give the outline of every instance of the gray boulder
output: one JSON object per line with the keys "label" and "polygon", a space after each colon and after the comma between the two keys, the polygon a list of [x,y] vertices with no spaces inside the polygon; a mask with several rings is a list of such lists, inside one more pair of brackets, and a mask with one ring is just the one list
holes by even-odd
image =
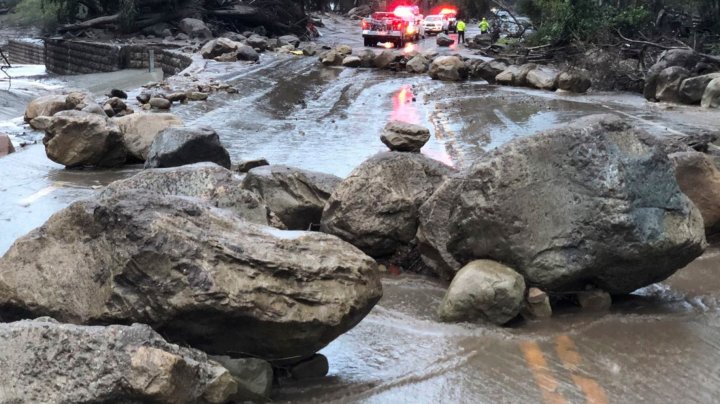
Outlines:
{"label": "gray boulder", "polygon": [[230,210],[239,217],[249,222],[264,225],[269,225],[267,208],[261,197],[254,193],[242,188],[242,178],[227,169],[212,163],[205,162],[177,167],[145,170],[128,179],[111,182],[102,193],[102,197],[110,197],[117,193],[135,189],[148,191],[161,196],[185,196],[200,199],[215,207]]}
{"label": "gray boulder", "polygon": [[[571,125],[506,144],[478,162],[463,176],[452,177],[427,201],[420,217],[420,232],[438,233],[438,227],[447,229],[443,235],[418,240],[427,242],[420,251],[434,251],[430,264],[447,263],[436,258],[449,254],[460,264],[478,258],[487,258],[505,263],[520,272],[528,283],[548,291],[582,290],[588,284],[613,293],[629,293],[641,287],[663,280],[701,254],[706,245],[701,214],[678,187],[672,165],[658,140],[640,129],[634,128],[613,116],[601,115],[584,118]],[[451,273],[459,267],[436,268],[438,273]],[[449,211],[434,211],[431,206],[450,207]]]}
{"label": "gray boulder", "polygon": [[420,74],[428,72],[430,62],[421,55],[419,54],[412,57],[406,64],[406,69],[409,73],[413,73]]}
{"label": "gray boulder", "polygon": [[342,63],[343,67],[354,67],[352,68],[360,67],[362,63],[362,61],[360,57],[354,55],[344,56]]}
{"label": "gray boulder", "polygon": [[236,52],[243,44],[232,40],[228,38],[221,37],[216,39],[211,40],[204,45],[200,50],[201,56],[205,59],[212,59],[220,56],[226,54]]}
{"label": "gray boulder", "polygon": [[701,106],[705,108],[720,108],[720,78],[716,78],[709,82],[706,88],[701,101]]}
{"label": "gray boulder", "polygon": [[399,54],[393,51],[389,50],[383,50],[380,54],[376,55],[374,59],[374,67],[381,69],[387,68],[399,58]]}
{"label": "gray boulder", "polygon": [[117,403],[157,402],[172,403],[225,403],[242,389],[229,371],[199,351],[170,344],[148,326],[142,324],[101,326],[84,326],[61,324],[49,318],[0,324],[0,362],[4,365],[0,376],[0,399],[5,403]]}
{"label": "gray boulder", "polygon": [[337,66],[342,64],[344,57],[338,53],[334,49],[323,53],[320,57],[320,60],[323,65],[330,66]]}
{"label": "gray boulder", "polygon": [[443,321],[454,322],[483,320],[499,325],[503,325],[517,316],[522,309],[525,293],[525,282],[522,276],[512,269],[495,261],[485,260],[476,260],[465,265],[457,274],[450,285],[437,313]]}
{"label": "gray boulder", "polygon": [[266,50],[268,47],[268,38],[264,36],[253,34],[246,41],[248,45],[252,47],[261,51]]}
{"label": "gray boulder", "polygon": [[525,86],[528,84],[527,79],[529,72],[537,68],[537,64],[526,64],[521,66],[513,65],[509,66],[508,68],[496,76],[496,83],[504,85],[521,86]]}
{"label": "gray boulder", "polygon": [[242,402],[246,401],[259,402],[268,402],[273,382],[273,370],[271,365],[265,360],[254,358],[235,358],[224,356],[210,356],[210,359],[220,364],[228,370],[238,384],[238,390],[231,398],[236,402]]}
{"label": "gray boulder", "polygon": [[442,33],[438,35],[437,34],[436,43],[437,45],[443,47],[448,47],[454,44],[455,40],[449,37],[447,34]]}
{"label": "gray boulder", "polygon": [[452,81],[459,81],[467,79],[469,72],[468,68],[460,58],[456,56],[441,56],[434,59],[429,68],[429,75],[433,80]]}
{"label": "gray boulder", "polygon": [[212,38],[212,33],[202,20],[197,19],[193,18],[185,18],[180,21],[178,28],[181,32],[187,35],[192,38],[204,39],[208,39]]}
{"label": "gray boulder", "polygon": [[539,89],[552,91],[557,88],[557,84],[558,72],[550,67],[544,66],[539,66],[528,72],[526,77],[527,83],[530,87]]}
{"label": "gray boulder", "polygon": [[236,52],[236,60],[257,62],[260,57],[258,53],[251,47],[247,45],[239,45]]}
{"label": "gray boulder", "polygon": [[687,69],[677,66],[669,67],[660,72],[656,80],[656,93],[655,98],[660,101],[673,102],[682,102],[682,98],[680,95],[680,85],[685,79],[689,77],[690,73]]}
{"label": "gray boulder", "polygon": [[370,49],[364,49],[360,51],[360,53],[356,56],[359,56],[361,60],[361,67],[365,67],[367,68],[374,67],[375,65],[375,60],[376,56],[375,52]]}
{"label": "gray boulder", "polygon": [[580,69],[576,69],[560,73],[557,80],[557,85],[558,89],[574,93],[585,93],[591,86],[592,82],[588,71]]}
{"label": "gray boulder", "polygon": [[245,189],[252,191],[262,197],[271,211],[291,230],[308,230],[312,224],[319,224],[323,208],[336,186],[340,183],[341,179],[333,175],[290,167],[282,165],[267,165],[251,169],[244,178],[242,185]]}
{"label": "gray boulder", "polygon": [[663,52],[658,60],[649,70],[646,76],[645,82],[644,93],[645,98],[649,100],[656,100],[658,77],[662,71],[669,67],[681,67],[689,71],[693,71],[698,64],[702,61],[702,57],[697,53],[692,50],[684,49],[673,49]]}
{"label": "gray boulder", "polygon": [[688,104],[700,104],[705,91],[709,83],[716,78],[720,78],[720,73],[712,73],[710,74],[688,78],[682,81],[679,90],[679,97],[682,102]]}
{"label": "gray boulder", "polygon": [[328,201],[322,214],[321,231],[336,235],[352,244],[374,257],[382,257],[392,255],[398,248],[409,245],[414,239],[417,231],[418,209],[430,196],[452,170],[443,164],[417,153],[384,152],[376,155],[364,162],[339,184]]}
{"label": "gray boulder", "polygon": [[474,78],[479,78],[487,81],[490,83],[495,83],[496,76],[506,70],[508,66],[503,60],[494,60],[479,63],[474,65],[470,72],[470,76]]}
{"label": "gray boulder", "polygon": [[252,169],[257,167],[266,166],[270,163],[264,158],[257,158],[259,159],[254,159],[242,161],[243,162],[238,163],[236,170],[241,173],[246,173]]}
{"label": "gray boulder", "polygon": [[430,131],[426,128],[422,126],[399,121],[390,121],[384,128],[380,138],[383,143],[392,151],[413,152],[420,152],[420,150],[430,138]]}
{"label": "gray boulder", "polygon": [[85,112],[72,110],[59,112],[54,115],[43,139],[47,156],[50,160],[68,167],[86,166],[113,167],[119,166],[125,163],[127,154],[123,141],[122,134],[116,125],[109,121],[107,117]]}
{"label": "gray boulder", "polygon": [[148,102],[149,105],[153,108],[163,110],[168,110],[172,107],[172,102],[169,100],[165,98],[157,97],[152,97]]}
{"label": "gray boulder", "polygon": [[382,291],[376,263],[357,249],[333,236],[317,233],[283,231],[249,223],[225,210],[217,209],[193,198],[158,195],[154,192],[130,190],[95,200],[78,201],[52,216],[44,225],[18,240],[0,260],[0,306],[5,320],[32,315],[52,315],[60,321],[86,324],[143,322],[173,341],[195,347],[211,354],[239,354],[271,360],[308,357],[357,324],[381,297]]}
{"label": "gray boulder", "polygon": [[209,127],[170,127],[157,134],[148,152],[145,168],[151,168],[174,167],[201,162],[212,162],[229,169],[231,164],[228,151],[222,145],[216,132]]}
{"label": "gray boulder", "polygon": [[291,45],[296,48],[300,45],[300,40],[297,36],[293,35],[285,35],[277,38],[278,41],[280,46],[289,45]]}

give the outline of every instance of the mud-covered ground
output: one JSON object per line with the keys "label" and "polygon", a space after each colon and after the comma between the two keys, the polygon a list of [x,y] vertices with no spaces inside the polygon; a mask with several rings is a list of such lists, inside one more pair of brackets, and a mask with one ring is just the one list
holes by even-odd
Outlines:
{"label": "mud-covered ground", "polygon": [[[384,280],[385,296],[363,323],[322,350],[332,365],[328,378],[301,383],[285,382],[275,392],[275,401],[312,402],[356,401],[393,403],[480,402],[715,402],[720,393],[720,338],[718,250],[712,247],[704,256],[666,282],[642,290],[616,304],[609,314],[585,314],[570,306],[561,308],[550,321],[518,322],[508,329],[474,324],[447,325],[436,321],[434,312],[446,287],[431,279],[409,276],[389,276]],[[265,156],[270,161],[344,176],[369,156],[385,148],[379,140],[380,128],[392,118],[428,125],[434,135],[422,153],[456,167],[466,167],[488,150],[515,138],[573,121],[581,116],[596,113],[617,113],[659,136],[719,128],[720,112],[693,107],[646,103],[639,95],[598,93],[571,95],[488,85],[484,82],[440,83],[423,76],[366,69],[327,68],[318,65],[315,57],[263,54],[260,64],[202,62],[188,70],[190,77],[229,83],[240,89],[238,94],[213,94],[208,101],[173,107],[188,124],[208,124],[217,130],[235,161]],[[76,199],[91,195],[108,182],[134,174],[138,167],[115,170],[66,170],[46,159],[42,145],[30,145],[0,161],[0,255],[18,237],[44,222],[51,214]],[[131,98],[139,92],[138,85],[149,79],[140,72],[125,72],[107,76],[15,79],[9,92],[0,81],[0,131],[11,132],[16,143],[40,140],[42,136],[23,127],[19,118],[29,98],[58,86],[75,87],[90,83],[110,83],[130,90]],[[358,24],[330,19],[319,42],[331,45],[345,43],[362,47]],[[435,47],[433,37],[418,45],[422,49]],[[179,83],[191,78],[180,76],[169,80]]]}

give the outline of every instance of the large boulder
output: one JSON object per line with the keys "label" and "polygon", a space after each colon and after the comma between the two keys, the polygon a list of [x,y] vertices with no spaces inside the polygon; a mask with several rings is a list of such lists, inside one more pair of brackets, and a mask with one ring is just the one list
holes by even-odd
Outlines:
{"label": "large boulder", "polygon": [[236,53],[236,59],[242,61],[246,61],[257,62],[260,58],[259,54],[251,47],[247,45],[242,44],[237,47]]}
{"label": "large boulder", "polygon": [[412,57],[406,64],[406,70],[410,73],[422,74],[427,72],[429,67],[429,62],[426,58],[419,54]]}
{"label": "large boulder", "polygon": [[520,66],[516,65],[512,65],[496,76],[495,81],[499,84],[505,85],[520,86],[527,86],[527,77],[529,72],[537,68],[537,64],[526,64]]}
{"label": "large boulder", "polygon": [[462,60],[456,56],[441,56],[434,59],[429,68],[429,75],[433,80],[452,81],[459,81],[467,79],[469,73],[468,68]]}
{"label": "large boulder", "polygon": [[180,20],[178,28],[181,32],[187,35],[192,38],[204,39],[208,39],[212,38],[212,33],[202,20],[193,18],[185,18]]}
{"label": "large boulder", "polygon": [[336,235],[352,244],[374,257],[382,257],[392,255],[398,248],[409,245],[414,239],[417,230],[418,210],[421,204],[427,200],[436,188],[452,170],[448,167],[419,153],[386,152],[377,154],[357,167],[347,178],[336,187],[322,214],[321,231]]}
{"label": "large boulder", "polygon": [[27,105],[24,116],[24,120],[29,123],[35,118],[42,116],[52,116],[61,111],[73,109],[73,106],[69,105],[66,101],[67,96],[61,94],[59,95],[48,95],[39,97],[34,99]]}
{"label": "large boulder", "polygon": [[14,146],[13,146],[12,142],[7,134],[1,133],[0,134],[0,157],[2,157],[12,153],[15,152]]}
{"label": "large boulder", "polygon": [[123,141],[122,134],[116,125],[109,121],[107,117],[85,112],[74,111],[62,111],[54,115],[43,139],[47,156],[50,160],[68,167],[86,166],[113,167],[119,166],[125,163],[127,154]]}
{"label": "large boulder", "polygon": [[399,54],[394,51],[385,49],[377,55],[375,57],[373,62],[375,67],[381,69],[389,68],[391,64],[397,61]]}
{"label": "large boulder", "polygon": [[649,70],[646,76],[645,82],[644,93],[645,98],[649,100],[656,100],[658,79],[661,72],[669,67],[681,67],[689,71],[694,71],[696,67],[702,60],[702,56],[692,50],[686,49],[672,49],[662,53],[658,60]]}
{"label": "large boulder", "polygon": [[183,125],[183,121],[174,115],[169,113],[135,113],[118,118],[112,119],[122,133],[123,137],[123,143],[128,152],[129,157],[144,162],[147,158],[150,147],[156,136],[161,131],[170,127],[177,127]]}
{"label": "large boulder", "polygon": [[361,66],[362,62],[361,58],[358,56],[350,55],[344,57],[342,63],[343,67],[350,67],[354,68],[359,67]]}
{"label": "large boulder", "polygon": [[557,83],[558,89],[574,93],[585,93],[592,85],[589,72],[587,70],[579,69],[572,69],[574,70],[564,71],[558,76]]}
{"label": "large boulder", "polygon": [[713,73],[709,74],[688,78],[682,81],[679,90],[679,95],[682,102],[688,104],[699,104],[701,101],[706,88],[711,81],[716,78],[720,78],[720,73]]}
{"label": "large boulder", "polygon": [[209,127],[170,127],[157,134],[148,152],[145,168],[152,168],[173,167],[202,162],[212,162],[229,169],[231,164],[229,153],[222,145],[216,132]]}
{"label": "large boulder", "polygon": [[267,165],[254,168],[249,171],[242,182],[243,187],[261,196],[266,202],[268,207],[282,222],[289,230],[308,230],[312,224],[319,225],[324,206],[336,186],[340,183],[341,179],[333,175],[280,165]]}
{"label": "large boulder", "polygon": [[685,195],[689,197],[702,214],[704,225],[708,233],[716,232],[720,226],[720,172],[706,154],[692,151],[674,153],[669,156],[675,165],[675,173],[678,184]]}
{"label": "large boulder", "polygon": [[81,326],[61,323],[49,318],[0,324],[0,362],[4,365],[0,376],[0,397],[4,403],[161,403],[226,403],[243,389],[229,371],[202,352],[168,343],[147,325]]}
{"label": "large boulder", "polygon": [[299,47],[300,41],[300,40],[297,36],[293,35],[284,35],[277,38],[280,45],[281,46],[287,45],[291,45],[295,48]]}
{"label": "large boulder", "polygon": [[361,67],[365,67],[367,68],[374,67],[376,55],[374,51],[370,49],[362,49],[357,56],[359,56],[361,60]]}
{"label": "large boulder", "polygon": [[487,81],[490,83],[495,83],[496,76],[506,70],[508,66],[505,61],[499,60],[494,59],[492,60],[475,64],[470,74],[471,77],[475,78],[479,78]]}
{"label": "large boulder", "polygon": [[682,98],[680,94],[680,86],[683,81],[690,76],[690,72],[685,68],[677,66],[669,67],[660,72],[656,79],[656,92],[655,99],[668,102],[682,102]]}
{"label": "large boulder", "polygon": [[321,54],[320,60],[323,65],[330,66],[336,66],[341,65],[344,59],[344,56],[340,55],[336,50],[332,49]]}
{"label": "large boulder", "polygon": [[559,73],[555,70],[549,67],[543,66],[538,66],[538,67],[528,72],[526,77],[527,83],[531,87],[539,89],[551,91],[557,89],[557,80]]}
{"label": "large boulder", "polygon": [[[589,285],[614,293],[627,293],[666,278],[701,254],[706,245],[701,214],[680,189],[675,179],[673,166],[658,140],[640,129],[634,128],[614,116],[600,115],[581,119],[571,125],[511,142],[489,154],[469,169],[466,175],[449,178],[421,210],[419,232],[438,232],[437,226],[443,226],[446,234],[425,239],[421,251],[434,251],[430,264],[452,264],[440,259],[449,253],[459,265],[480,257],[505,263],[520,272],[528,283],[548,291],[582,290]],[[457,271],[460,267],[443,267],[435,270],[446,274]],[[434,211],[433,206],[446,207]]]}
{"label": "large boulder", "polygon": [[267,49],[269,45],[268,44],[269,39],[264,36],[253,34],[246,40],[247,44],[255,49],[260,49],[258,50],[263,51]]}
{"label": "large boulder", "polygon": [[225,54],[236,52],[240,46],[243,46],[243,44],[232,40],[228,38],[221,37],[221,38],[214,39],[208,42],[200,49],[200,53],[203,58],[208,59],[212,59]]}
{"label": "large boulder", "polygon": [[18,240],[0,260],[0,304],[5,321],[32,315],[51,315],[63,322],[87,324],[145,322],[170,340],[195,347],[211,354],[239,354],[271,360],[308,357],[357,324],[370,310],[382,294],[377,264],[357,249],[333,236],[320,233],[283,231],[251,223],[193,198],[157,195],[154,191],[128,190],[97,199],[78,201],[52,216],[44,225]]}
{"label": "large boulder", "polygon": [[145,170],[130,178],[113,182],[106,187],[102,194],[105,198],[120,192],[135,189],[149,191],[157,195],[166,196],[185,196],[200,199],[215,207],[230,210],[238,216],[249,222],[265,225],[269,225],[267,207],[260,196],[252,192],[242,188],[242,178],[231,171],[215,164],[206,162],[178,167]]}
{"label": "large boulder", "polygon": [[399,121],[392,121],[387,123],[380,137],[381,141],[392,151],[413,152],[420,152],[420,150],[430,138],[430,131],[426,128],[422,126]]}
{"label": "large boulder", "polygon": [[465,265],[456,275],[449,287],[438,311],[440,318],[444,321],[452,322],[484,320],[498,325],[502,325],[510,321],[520,313],[525,295],[525,282],[522,276],[512,269],[502,264],[488,260],[476,260]]}
{"label": "large boulder", "polygon": [[709,82],[703,94],[701,101],[701,106],[705,108],[720,108],[720,78],[716,78]]}
{"label": "large boulder", "polygon": [[454,44],[455,40],[449,37],[447,34],[442,33],[438,35],[437,34],[436,43],[437,45],[443,47],[448,47]]}

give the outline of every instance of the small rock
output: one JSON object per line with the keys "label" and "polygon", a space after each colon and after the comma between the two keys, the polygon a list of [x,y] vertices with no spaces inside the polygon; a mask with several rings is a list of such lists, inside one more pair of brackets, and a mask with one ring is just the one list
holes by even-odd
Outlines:
{"label": "small rock", "polygon": [[257,62],[260,57],[258,53],[251,47],[246,45],[242,45],[238,47],[236,55],[237,60]]}
{"label": "small rock", "polygon": [[320,59],[322,64],[327,66],[340,65],[342,64],[344,58],[334,50],[330,50],[323,53]]}
{"label": "small rock", "polygon": [[528,291],[527,297],[521,313],[525,318],[529,319],[548,318],[552,316],[552,309],[548,295],[543,291],[535,287],[531,287]]}
{"label": "small rock", "polygon": [[172,103],[168,100],[164,98],[159,98],[155,97],[157,98],[151,98],[149,101],[149,105],[154,108],[167,110],[171,108]]}
{"label": "small rock", "polygon": [[612,304],[612,299],[610,294],[600,289],[592,289],[585,291],[579,292],[576,296],[581,307],[587,311],[605,311],[609,310]]}
{"label": "small rock", "polygon": [[310,42],[310,43],[305,44],[302,48],[303,55],[308,56],[315,56],[317,53],[318,46],[314,42]]}
{"label": "small rock", "polygon": [[302,380],[322,377],[326,376],[329,370],[329,364],[327,358],[321,354],[317,353],[308,359],[293,366],[290,370],[292,378],[296,380]]}
{"label": "small rock", "polygon": [[390,121],[384,128],[380,138],[383,143],[392,151],[411,152],[420,152],[420,150],[430,138],[430,131],[426,128],[418,125],[397,121]]}
{"label": "small rock", "polygon": [[504,324],[516,317],[520,312],[523,303],[525,290],[525,282],[522,276],[511,268],[497,262],[488,260],[477,260],[469,263],[460,270],[452,281],[438,312],[441,319],[448,322],[484,320],[500,325]]}
{"label": "small rock", "polygon": [[247,38],[247,44],[253,48],[256,48],[261,50],[262,51],[267,49],[268,47],[268,39],[269,38],[254,34]]}
{"label": "small rock", "polygon": [[258,158],[260,159],[248,160],[244,161],[238,164],[237,169],[238,172],[245,173],[256,167],[265,166],[269,165],[269,162],[264,158]]}

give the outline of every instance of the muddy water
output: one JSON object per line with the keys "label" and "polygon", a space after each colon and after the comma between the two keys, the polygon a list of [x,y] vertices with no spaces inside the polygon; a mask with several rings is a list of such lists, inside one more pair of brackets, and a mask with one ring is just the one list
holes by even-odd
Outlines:
{"label": "muddy water", "polygon": [[[384,298],[365,320],[323,350],[332,364],[329,377],[314,381],[282,383],[273,397],[278,402],[474,403],[479,402],[713,402],[720,391],[720,371],[718,299],[718,251],[714,249],[663,284],[654,285],[618,302],[610,313],[589,316],[568,305],[546,322],[520,322],[504,329],[474,324],[439,324],[434,313],[446,286],[434,280],[412,276],[388,277],[384,280]],[[180,106],[172,110],[188,123],[214,126],[235,161],[263,156],[273,163],[286,164],[345,176],[367,157],[385,149],[378,138],[381,127],[392,118],[429,126],[434,135],[422,153],[453,166],[466,167],[488,150],[512,140],[595,113],[617,113],[659,135],[716,129],[720,114],[693,108],[648,104],[637,95],[599,94],[576,96],[491,86],[481,82],[437,83],[424,76],[359,69],[322,68],[312,58],[264,55],[259,65],[209,63],[192,73],[202,80],[212,78],[233,84],[241,91],[237,94],[214,94],[208,101]],[[108,182],[134,174],[138,169],[69,171],[47,160],[41,146],[30,146],[0,161],[0,254],[18,237],[45,221],[50,215],[78,198],[90,196]],[[15,92],[15,102],[6,101],[0,123],[13,131],[16,141],[41,138],[15,121],[25,96]],[[324,42],[346,42],[360,38],[330,24]],[[431,40],[420,47],[433,47]],[[26,90],[31,95],[42,90]]]}

